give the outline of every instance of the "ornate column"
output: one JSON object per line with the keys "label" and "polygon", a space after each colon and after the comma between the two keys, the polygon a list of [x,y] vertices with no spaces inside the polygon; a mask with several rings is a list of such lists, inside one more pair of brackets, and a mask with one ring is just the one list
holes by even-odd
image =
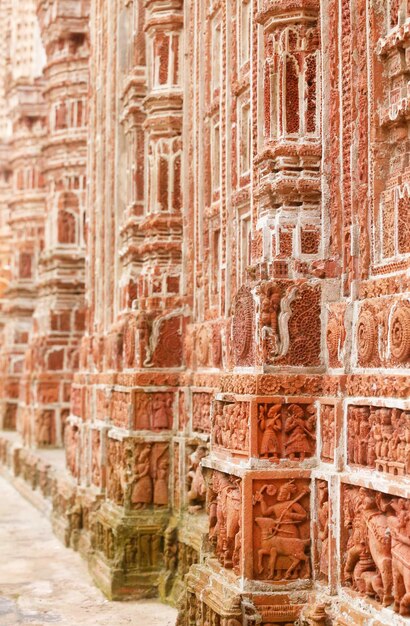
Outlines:
{"label": "ornate column", "polygon": [[40,81],[26,83],[20,80],[13,84],[9,93],[13,130],[12,154],[10,164],[13,172],[12,183],[12,198],[10,202],[10,227],[12,234],[12,243],[11,280],[4,294],[5,300],[3,309],[5,318],[1,369],[2,373],[1,393],[2,403],[2,421],[3,427],[14,429],[16,424],[20,380],[24,365],[25,354],[31,327],[36,295],[35,289],[38,261],[44,241],[44,181],[42,173],[42,146],[45,135],[45,109]]}
{"label": "ornate column", "polygon": [[[322,393],[334,393],[322,380],[325,364],[322,349],[322,304],[328,297],[338,268],[329,256],[323,215],[321,173],[322,142],[320,113],[321,83],[321,47],[319,2],[263,3],[258,13],[256,4],[240,0],[231,2],[210,2],[204,11],[192,9],[195,32],[202,33],[191,61],[196,63],[198,98],[191,108],[196,115],[198,161],[194,163],[198,196],[195,239],[186,246],[195,245],[195,314],[193,399],[199,391],[208,396],[212,408],[202,416],[210,435],[210,454],[201,461],[207,476],[208,543],[201,549],[200,563],[191,567],[187,576],[187,592],[180,616],[180,624],[287,624],[297,619],[313,588],[314,571],[311,503],[316,493],[311,473],[317,463],[319,420]],[[199,427],[192,412],[192,428]]]}
{"label": "ornate column", "polygon": [[[91,20],[107,19],[105,29],[93,31],[92,85],[96,86],[91,104],[89,223],[91,232],[89,283],[91,287],[89,327],[82,346],[81,372],[74,381],[66,447],[69,468],[88,494],[96,494],[104,500],[92,522],[91,535],[94,550],[91,563],[93,573],[100,586],[112,597],[153,595],[164,584],[164,535],[173,501],[172,472],[173,467],[172,434],[177,429],[178,387],[183,366],[183,335],[187,313],[181,277],[182,207],[181,185],[182,119],[181,51],[182,5],[178,2],[119,2],[109,8],[93,3]],[[108,62],[113,69],[112,78],[100,83]],[[118,45],[105,47],[113,32],[118,34]],[[103,170],[106,174],[107,194],[101,195]],[[117,147],[114,163],[108,161],[113,144]],[[118,228],[119,237],[110,238],[111,228]],[[83,499],[83,511],[90,507]],[[106,116],[116,120],[111,126]]]}
{"label": "ornate column", "polygon": [[38,299],[33,318],[33,328],[30,336],[22,385],[22,399],[20,407],[25,442],[35,446],[61,446],[63,442],[64,428],[70,405],[70,387],[73,374],[78,366],[79,343],[84,330],[84,264],[85,242],[86,144],[88,79],[88,4],[84,2],[61,6],[39,1],[37,6],[42,36],[48,61],[44,69],[44,91],[48,115],[48,135],[43,148],[44,164],[43,173],[46,191],[46,215],[44,248],[40,256],[37,285]]}
{"label": "ornate column", "polygon": [[[4,105],[2,117],[2,128],[11,135],[7,158],[3,171],[3,182],[5,175],[11,193],[8,200],[10,236],[9,241],[12,252],[10,267],[10,279],[8,287],[4,292],[3,317],[4,322],[0,368],[2,373],[0,395],[1,399],[0,420],[4,428],[15,429],[19,394],[19,385],[30,328],[36,293],[34,287],[37,276],[37,265],[44,239],[44,181],[42,173],[42,149],[45,133],[45,112],[42,94],[42,82],[40,77],[43,64],[43,53],[39,37],[34,5],[31,0],[14,3],[9,7],[9,29],[10,63],[4,69]],[[1,9],[7,13],[7,4]],[[7,38],[7,21],[4,32]],[[6,173],[10,169],[11,177]]]}
{"label": "ornate column", "polygon": [[3,324],[2,315],[2,304],[4,296],[4,292],[8,285],[10,278],[11,249],[10,244],[11,233],[9,226],[9,208],[12,174],[9,161],[9,145],[11,134],[11,127],[8,115],[8,103],[6,94],[8,74],[8,65],[10,54],[11,16],[11,1],[3,2],[0,8],[0,27],[3,34],[0,50],[0,169],[0,328]]}

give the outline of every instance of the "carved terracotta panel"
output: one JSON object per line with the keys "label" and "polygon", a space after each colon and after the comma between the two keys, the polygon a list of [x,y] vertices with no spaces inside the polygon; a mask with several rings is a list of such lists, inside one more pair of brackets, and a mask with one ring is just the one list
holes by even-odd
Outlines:
{"label": "carved terracotta panel", "polygon": [[394,610],[402,615],[410,615],[410,605],[407,588],[410,565],[408,550],[410,529],[408,519],[409,499],[389,495],[369,489],[343,485],[343,537],[344,545],[343,572],[343,582],[359,594],[372,598],[384,606],[393,606]]}
{"label": "carved terracotta panel", "polygon": [[274,583],[281,581],[290,581],[298,579],[310,578],[310,515],[309,498],[310,490],[307,480],[290,478],[282,480],[253,480],[252,508],[253,540],[253,578]]}
{"label": "carved terracotta panel", "polygon": [[348,410],[348,460],[350,464],[363,466],[396,476],[408,474],[410,469],[409,462],[410,412],[402,409],[379,406],[357,405],[349,405]]}

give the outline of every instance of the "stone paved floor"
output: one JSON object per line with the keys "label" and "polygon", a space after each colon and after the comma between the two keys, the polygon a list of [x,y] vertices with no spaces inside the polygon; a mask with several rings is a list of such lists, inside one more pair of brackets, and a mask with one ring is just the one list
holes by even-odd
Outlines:
{"label": "stone paved floor", "polygon": [[109,602],[94,585],[88,573],[86,565],[78,554],[64,547],[53,535],[49,522],[10,485],[0,476],[0,626],[16,626],[24,623],[33,626],[46,626],[50,624],[65,626],[175,626],[176,610],[154,601],[132,602]]}

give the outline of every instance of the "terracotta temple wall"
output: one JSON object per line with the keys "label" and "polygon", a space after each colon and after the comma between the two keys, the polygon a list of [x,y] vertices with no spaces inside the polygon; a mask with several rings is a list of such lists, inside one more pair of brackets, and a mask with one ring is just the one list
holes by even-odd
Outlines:
{"label": "terracotta temple wall", "polygon": [[[0,46],[0,418],[3,429],[19,430],[25,446],[14,450],[0,438],[0,458],[52,500],[53,529],[66,543],[84,554],[96,582],[110,598],[157,596],[180,607],[178,626],[301,625],[402,625],[410,618],[410,195],[409,142],[410,6],[406,0],[43,0],[9,0],[0,6],[0,24],[7,36]],[[42,462],[40,448],[65,446],[66,473],[54,479]]]}

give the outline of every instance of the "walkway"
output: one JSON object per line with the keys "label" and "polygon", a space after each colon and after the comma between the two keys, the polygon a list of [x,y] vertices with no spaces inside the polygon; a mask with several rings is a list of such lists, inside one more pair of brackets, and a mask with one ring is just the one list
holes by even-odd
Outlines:
{"label": "walkway", "polygon": [[64,547],[54,536],[48,521],[0,476],[0,626],[14,626],[25,624],[32,626],[46,626],[51,623],[61,626],[175,626],[176,610],[154,601],[130,602],[109,602],[94,585],[84,562],[78,554]]}

